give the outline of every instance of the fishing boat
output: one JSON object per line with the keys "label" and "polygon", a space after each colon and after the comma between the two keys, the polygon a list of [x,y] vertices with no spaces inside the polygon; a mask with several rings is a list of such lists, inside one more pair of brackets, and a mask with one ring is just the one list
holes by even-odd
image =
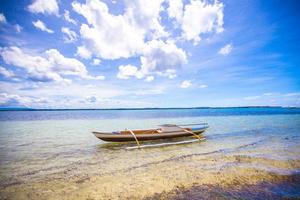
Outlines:
{"label": "fishing boat", "polygon": [[139,141],[169,139],[181,137],[194,136],[198,138],[199,140],[201,139],[199,135],[203,133],[208,127],[208,123],[201,123],[199,124],[183,124],[185,125],[168,124],[160,125],[160,128],[152,129],[139,130],[135,130],[125,129],[124,131],[112,132],[93,132],[94,135],[98,138],[105,141],[112,142],[121,142],[136,141],[139,146]]}

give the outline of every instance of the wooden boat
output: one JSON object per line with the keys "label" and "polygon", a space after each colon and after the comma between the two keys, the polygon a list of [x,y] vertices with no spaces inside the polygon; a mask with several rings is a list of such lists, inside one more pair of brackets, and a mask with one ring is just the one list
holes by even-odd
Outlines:
{"label": "wooden boat", "polygon": [[[140,130],[131,130],[125,129],[124,131],[114,132],[93,132],[94,135],[98,138],[105,141],[114,142],[119,142],[136,141],[139,145],[139,141],[153,140],[166,139],[182,137],[190,136],[194,136],[200,139],[199,135],[205,131],[208,127],[209,126],[205,123],[201,123],[203,124],[195,124],[181,125],[169,124],[161,125],[160,124],[161,128],[154,129]],[[198,125],[197,127],[184,127],[189,125],[193,126]],[[201,125],[200,127],[198,126]]]}

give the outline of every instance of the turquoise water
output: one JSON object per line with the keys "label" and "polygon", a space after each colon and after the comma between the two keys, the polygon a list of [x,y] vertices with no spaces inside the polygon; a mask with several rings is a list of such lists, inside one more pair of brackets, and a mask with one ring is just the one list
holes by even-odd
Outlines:
{"label": "turquoise water", "polygon": [[[268,108],[237,108],[233,109],[133,110],[102,110],[78,111],[0,111],[0,184],[3,197],[12,199],[24,197],[49,199],[60,198],[59,194],[66,194],[71,199],[75,193],[79,199],[89,197],[97,199],[105,197],[114,199],[131,198],[149,198],[156,193],[169,194],[178,186],[190,189],[192,183],[198,186],[209,184],[221,186],[224,182],[222,171],[228,171],[226,180],[240,181],[239,185],[248,185],[268,183],[275,185],[270,193],[274,198],[289,197],[300,197],[298,190],[294,190],[300,182],[292,181],[283,184],[288,187],[275,187],[288,177],[298,176],[300,172],[300,109]],[[110,144],[97,139],[93,136],[92,131],[104,131],[121,130],[125,128],[135,129],[156,127],[156,125],[168,123],[198,123],[206,122],[211,126],[204,134],[206,140],[201,142],[140,150],[126,150],[126,147],[135,145],[134,143],[118,144]],[[158,188],[157,183],[161,181],[154,177],[163,177],[169,186],[163,185]],[[58,184],[65,185],[53,192],[48,190]],[[132,192],[135,187],[148,188],[137,192]],[[228,192],[224,185],[223,189],[225,197]],[[201,189],[195,196],[201,198]],[[98,186],[97,193],[91,183]],[[125,185],[121,187],[117,184],[116,180]],[[37,195],[37,190],[42,191],[42,196]],[[196,175],[188,174],[189,170],[193,171]],[[132,178],[122,179],[130,174]],[[134,185],[139,179],[139,186]],[[246,177],[251,173],[254,177]]]}

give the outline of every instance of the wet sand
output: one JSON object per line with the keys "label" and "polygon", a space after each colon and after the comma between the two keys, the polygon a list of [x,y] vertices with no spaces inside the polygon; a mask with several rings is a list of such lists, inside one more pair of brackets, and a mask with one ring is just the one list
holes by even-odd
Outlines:
{"label": "wet sand", "polygon": [[[164,192],[159,194],[154,195],[144,199],[167,199],[182,200],[187,199],[191,200],[208,199],[246,199],[270,199],[274,200],[281,199],[300,199],[299,195],[300,175],[288,175],[281,177],[282,181],[275,181],[271,182],[266,180],[256,184],[231,185],[226,187],[224,187],[217,185],[204,185],[206,184],[190,187],[192,188],[177,188],[168,193]],[[280,190],[282,192],[276,192]]]}

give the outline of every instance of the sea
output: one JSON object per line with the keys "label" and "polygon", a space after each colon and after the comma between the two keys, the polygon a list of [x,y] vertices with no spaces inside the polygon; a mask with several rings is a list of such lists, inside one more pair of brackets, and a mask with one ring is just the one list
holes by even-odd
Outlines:
{"label": "sea", "polygon": [[[0,111],[0,199],[134,199],[300,199],[300,108],[264,107],[250,107],[248,108],[187,108],[153,109],[51,110],[8,110]],[[161,124],[188,124],[208,122],[209,127],[202,135],[203,141],[197,141],[193,136],[167,141],[173,145],[155,146],[166,141],[152,141],[141,143],[150,147],[138,149],[134,142],[126,143],[110,143],[99,140],[91,132],[96,131],[115,131],[127,129],[141,129],[154,128]],[[184,143],[189,140],[194,141],[190,143]]]}

